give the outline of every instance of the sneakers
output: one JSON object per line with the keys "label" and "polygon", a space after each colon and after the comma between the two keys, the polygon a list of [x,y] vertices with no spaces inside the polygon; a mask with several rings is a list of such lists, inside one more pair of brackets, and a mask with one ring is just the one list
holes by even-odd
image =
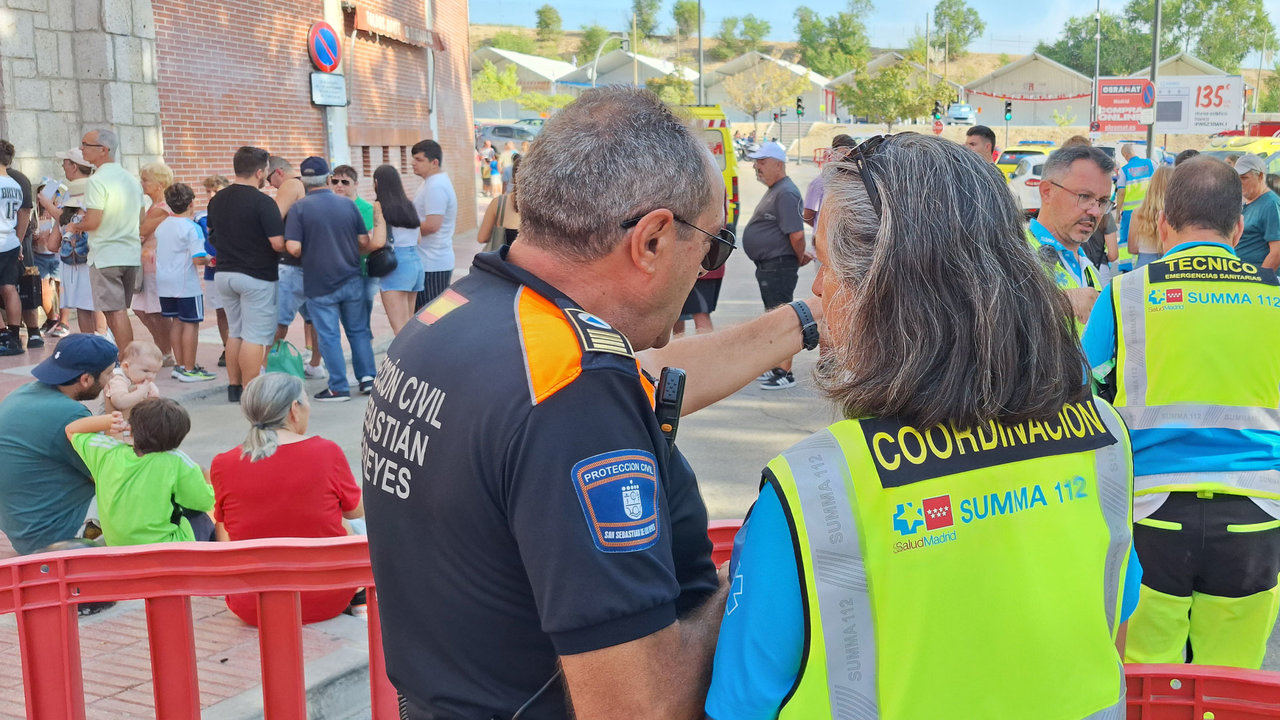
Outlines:
{"label": "sneakers", "polygon": [[61,322],[57,322],[46,334],[52,337],[57,338],[65,337],[71,333],[70,328],[65,324]]}
{"label": "sneakers", "polygon": [[23,354],[25,351],[21,344],[21,340],[6,332],[0,335],[0,356],[11,356]]}
{"label": "sneakers", "polygon": [[217,367],[226,367],[226,354],[225,350],[221,353],[217,363]]}
{"label": "sneakers", "polygon": [[306,378],[311,379],[320,379],[328,377],[328,374],[325,368],[321,365],[314,366],[310,364],[304,364],[304,373]]}
{"label": "sneakers", "polygon": [[27,348],[32,349],[43,348],[45,344],[40,331],[34,328],[28,328],[28,333]]}
{"label": "sneakers", "polygon": [[170,375],[173,379],[182,380],[183,374],[187,371],[181,366],[175,365],[171,371]]}
{"label": "sneakers", "polygon": [[180,381],[185,383],[204,382],[213,380],[217,377],[199,366],[195,366],[189,370],[180,367],[176,367],[172,375]]}
{"label": "sneakers", "polygon": [[318,402],[346,402],[351,400],[349,392],[337,393],[327,388],[326,389],[314,395],[313,399]]}
{"label": "sneakers", "polygon": [[759,383],[760,387],[765,390],[773,390],[784,389],[795,385],[796,381],[792,373],[778,368],[771,370],[770,378]]}
{"label": "sneakers", "polygon": [[757,381],[763,382],[769,380],[773,377],[774,373],[774,369],[771,369],[764,372],[758,376]]}
{"label": "sneakers", "polygon": [[362,395],[369,395],[372,393],[374,386],[374,378],[366,376],[366,377],[360,379],[359,384],[359,389]]}
{"label": "sneakers", "polygon": [[162,367],[176,367],[176,357],[171,353],[163,356],[162,363]]}

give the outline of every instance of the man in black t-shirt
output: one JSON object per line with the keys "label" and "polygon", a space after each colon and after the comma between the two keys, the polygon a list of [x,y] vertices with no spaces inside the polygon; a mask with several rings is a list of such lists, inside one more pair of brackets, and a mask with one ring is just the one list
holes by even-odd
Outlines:
{"label": "man in black t-shirt", "polygon": [[521,240],[499,254],[481,253],[470,273],[425,307],[396,337],[381,368],[365,415],[362,461],[371,558],[377,583],[388,675],[404,698],[406,718],[509,718],[520,709],[522,720],[613,717],[700,718],[714,642],[728,587],[711,562],[706,513],[693,473],[678,450],[669,446],[653,408],[654,384],[640,372],[633,350],[663,347],[696,278],[726,259],[728,242],[713,235],[724,226],[724,183],[705,144],[648,90],[612,87],[589,90],[547,122],[521,166]]}
{"label": "man in black t-shirt", "polygon": [[226,350],[226,362],[230,384],[228,390],[228,401],[238,402],[242,388],[260,372],[266,352],[276,334],[277,304],[278,255],[285,250],[283,221],[276,203],[260,190],[264,183],[269,155],[264,149],[246,146],[238,150],[233,159],[236,181],[209,199],[207,220],[218,261],[218,271],[214,279],[228,319],[228,340]]}

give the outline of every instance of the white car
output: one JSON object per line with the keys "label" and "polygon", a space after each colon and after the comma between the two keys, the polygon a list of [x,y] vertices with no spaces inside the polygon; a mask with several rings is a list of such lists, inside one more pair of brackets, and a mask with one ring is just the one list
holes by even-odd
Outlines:
{"label": "white car", "polygon": [[1027,155],[1020,161],[1010,177],[1008,185],[1023,213],[1029,217],[1037,215],[1041,205],[1039,187],[1042,181],[1043,169],[1049,155]]}

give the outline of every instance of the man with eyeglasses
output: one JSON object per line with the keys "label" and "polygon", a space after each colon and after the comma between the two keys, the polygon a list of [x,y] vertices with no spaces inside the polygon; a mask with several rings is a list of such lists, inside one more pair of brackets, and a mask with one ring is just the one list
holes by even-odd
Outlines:
{"label": "man with eyeglasses", "polygon": [[[519,169],[522,233],[511,247],[477,256],[469,273],[424,307],[395,338],[378,375],[364,425],[362,462],[373,568],[377,579],[388,673],[404,700],[401,713],[412,720],[443,717],[502,718],[628,717],[643,720],[701,717],[714,641],[728,587],[711,562],[706,513],[692,470],[674,443],[674,419],[739,389],[756,374],[818,339],[796,322],[812,305],[780,309],[728,330],[667,344],[684,300],[699,275],[723,265],[733,248],[733,235],[724,231],[724,183],[702,139],[647,89],[612,86],[588,90],[547,122]],[[653,377],[665,365],[687,370],[684,402],[659,400]]]}
{"label": "man with eyeglasses", "polygon": [[[300,259],[285,252],[280,254],[277,310],[278,314],[276,337],[277,342],[287,338],[289,328],[297,315],[301,315],[304,323],[304,342],[311,351],[310,361],[305,367],[306,378],[325,378],[327,374],[325,369],[321,366],[319,344],[307,305],[303,285],[303,271]],[[273,155],[269,158],[265,181],[276,191],[275,200],[283,222],[295,203],[307,194],[305,188],[292,164],[281,156]]]}
{"label": "man with eyeglasses", "polygon": [[1075,145],[1059,149],[1050,155],[1045,164],[1040,188],[1041,208],[1037,218],[1029,224],[1028,235],[1039,256],[1069,300],[1073,314],[1081,327],[1087,319],[1102,286],[1097,271],[1083,250],[1083,246],[1113,206],[1111,199],[1111,174],[1115,166],[1114,161],[1102,151],[1090,146]]}
{"label": "man with eyeglasses", "polygon": [[116,161],[119,139],[114,132],[106,129],[90,131],[83,136],[80,148],[85,159],[98,169],[89,179],[85,192],[86,212],[84,219],[69,224],[64,229],[73,235],[80,232],[88,232],[90,277],[95,310],[103,311],[118,348],[122,351],[133,341],[132,325],[127,313],[135,293],[140,292],[142,283],[140,225],[143,212],[143,195],[140,182]]}
{"label": "man with eyeglasses", "polygon": [[[753,161],[756,179],[768,187],[742,234],[743,250],[756,266],[755,275],[766,311],[792,302],[799,268],[814,258],[806,249],[802,194],[786,172],[787,153],[782,144],[770,141],[748,156]],[[791,370],[791,360],[787,360],[759,377],[759,386],[766,390],[778,390],[794,386],[796,382]]]}

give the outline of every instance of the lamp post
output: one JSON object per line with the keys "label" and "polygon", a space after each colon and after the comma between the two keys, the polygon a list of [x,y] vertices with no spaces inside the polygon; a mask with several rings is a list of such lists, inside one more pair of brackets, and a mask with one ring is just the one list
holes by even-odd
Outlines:
{"label": "lamp post", "polygon": [[599,61],[603,48],[612,40],[617,39],[622,41],[625,50],[628,42],[626,38],[619,35],[611,35],[601,43],[597,50],[592,65],[591,74],[592,88],[596,87],[598,61]]}
{"label": "lamp post", "polygon": [[1098,0],[1097,7],[1095,14],[1096,25],[1095,36],[1095,71],[1092,96],[1091,113],[1091,123],[1097,120],[1098,92],[1098,86],[1100,74],[1100,52],[1101,30],[1100,0]]}
{"label": "lamp post", "polygon": [[[1154,4],[1152,56],[1152,61],[1150,73],[1150,78],[1153,88],[1157,85],[1158,75],[1158,68],[1160,61],[1160,41],[1162,17],[1162,0],[1155,0]],[[1153,123],[1147,127],[1147,159],[1152,159],[1154,155],[1155,125],[1153,116]]]}
{"label": "lamp post", "polygon": [[698,75],[697,98],[699,105],[705,105],[703,78],[703,53],[702,30],[702,1],[698,0],[697,21],[698,19],[698,43],[697,47],[698,59]]}

